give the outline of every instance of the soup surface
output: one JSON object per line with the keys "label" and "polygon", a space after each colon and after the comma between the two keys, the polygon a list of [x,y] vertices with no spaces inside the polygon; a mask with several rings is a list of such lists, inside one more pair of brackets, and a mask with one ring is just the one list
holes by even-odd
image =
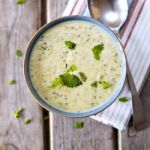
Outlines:
{"label": "soup surface", "polygon": [[35,88],[41,97],[47,101],[53,106],[62,110],[69,112],[84,112],[98,106],[103,103],[111,97],[118,83],[121,78],[121,62],[118,51],[117,47],[110,36],[98,26],[94,24],[82,21],[68,21],[59,24],[46,31],[38,40],[33,48],[32,53],[30,59],[30,72],[31,80]]}

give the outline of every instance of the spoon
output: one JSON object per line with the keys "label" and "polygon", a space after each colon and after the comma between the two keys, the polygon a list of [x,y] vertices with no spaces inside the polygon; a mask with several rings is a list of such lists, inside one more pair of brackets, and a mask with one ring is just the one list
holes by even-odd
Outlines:
{"label": "spoon", "polygon": [[[101,21],[101,22],[109,27],[112,31],[118,35],[119,31],[125,22],[128,16],[128,4],[127,0],[88,0],[88,6],[92,17],[97,20]],[[141,130],[147,127],[148,126],[145,119],[143,106],[140,98],[136,89],[133,79],[128,63],[127,61],[127,79],[131,93],[133,106],[133,125],[136,130]]]}
{"label": "spoon", "polygon": [[126,20],[128,15],[128,5],[127,0],[88,0],[89,7],[91,15],[96,19],[101,21],[103,23],[107,25],[111,30],[115,32],[119,32],[119,30],[122,26]]}

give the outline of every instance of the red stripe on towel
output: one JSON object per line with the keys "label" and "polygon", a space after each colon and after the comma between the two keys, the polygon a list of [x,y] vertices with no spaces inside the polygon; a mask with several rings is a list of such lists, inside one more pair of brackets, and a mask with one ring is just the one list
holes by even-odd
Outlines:
{"label": "red stripe on towel", "polygon": [[72,15],[73,11],[77,4],[78,0],[76,0],[76,1],[73,7],[72,8],[72,9],[69,15],[70,17]]}
{"label": "red stripe on towel", "polygon": [[80,15],[81,11],[83,8],[83,7],[87,1],[88,0],[84,0],[80,8],[78,13],[76,14]]}
{"label": "red stripe on towel", "polygon": [[136,0],[136,1],[133,5],[133,7],[131,11],[127,22],[120,36],[121,39],[124,34],[126,30],[131,19],[137,5],[139,1],[140,0]]}
{"label": "red stripe on towel", "polygon": [[129,35],[124,45],[124,49],[125,48],[131,36],[137,22],[142,11],[145,3],[145,1],[144,1],[137,16],[132,28],[130,33],[129,34]]}

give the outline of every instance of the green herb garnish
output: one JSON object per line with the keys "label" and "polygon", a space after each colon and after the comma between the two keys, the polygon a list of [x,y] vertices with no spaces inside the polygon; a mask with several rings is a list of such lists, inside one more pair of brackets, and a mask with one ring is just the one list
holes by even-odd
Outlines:
{"label": "green herb garnish", "polygon": [[119,98],[119,101],[125,103],[123,102],[128,102],[128,98],[126,97],[121,97],[123,98]]}
{"label": "green herb garnish", "polygon": [[91,86],[96,87],[98,86],[98,81],[94,81],[91,85]]}
{"label": "green herb garnish", "polygon": [[14,80],[8,80],[8,84],[12,85],[16,83],[16,81]]}
{"label": "green herb garnish", "polygon": [[23,110],[24,109],[17,109],[15,110],[17,111],[13,112],[13,116],[18,119],[19,117],[20,119],[21,113]]}
{"label": "green herb garnish", "polygon": [[25,124],[23,125],[28,125],[31,121],[31,119],[27,119],[26,120],[25,119],[23,123]]}
{"label": "green herb garnish", "polygon": [[17,2],[15,3],[19,4],[23,4],[27,1],[25,0],[17,0]]}
{"label": "green herb garnish", "polygon": [[22,53],[20,49],[17,49],[16,51],[16,55],[17,57],[21,57],[22,55]]}
{"label": "green herb garnish", "polygon": [[77,122],[74,124],[74,128],[78,128],[79,129],[84,127],[84,122]]}
{"label": "green herb garnish", "polygon": [[87,80],[87,76],[82,72],[79,72],[79,74],[81,78],[81,80],[85,82]]}
{"label": "green herb garnish", "polygon": [[106,89],[110,87],[110,84],[109,83],[104,81],[103,83],[102,81],[102,88],[105,89]]}
{"label": "green herb garnish", "polygon": [[100,44],[95,46],[94,45],[94,49],[93,47],[92,50],[94,57],[96,60],[100,60],[101,53],[104,48],[104,44]]}
{"label": "green herb garnish", "polygon": [[69,41],[65,41],[65,44],[67,48],[71,49],[75,49],[76,45],[74,42]]}
{"label": "green herb garnish", "polygon": [[50,89],[50,87],[54,87],[63,85],[63,83],[61,77],[59,76],[60,77],[56,77],[54,81],[53,81],[49,87]]}
{"label": "green herb garnish", "polygon": [[69,73],[67,72],[72,72],[77,70],[77,66],[74,64],[72,65],[68,68],[66,72]]}
{"label": "green herb garnish", "polygon": [[43,119],[44,121],[49,119],[49,116],[44,116]]}
{"label": "green herb garnish", "polygon": [[62,78],[63,85],[67,86],[68,87],[72,87],[70,88],[76,87],[80,85],[82,85],[82,83],[78,76],[72,74],[66,73],[61,75],[60,76],[61,80]]}

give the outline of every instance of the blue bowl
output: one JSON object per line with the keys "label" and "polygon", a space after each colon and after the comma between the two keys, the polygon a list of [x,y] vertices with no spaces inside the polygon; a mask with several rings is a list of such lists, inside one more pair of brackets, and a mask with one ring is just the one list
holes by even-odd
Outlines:
{"label": "blue bowl", "polygon": [[[88,17],[80,16],[66,16],[68,17],[63,17],[55,20],[45,25],[38,30],[29,43],[29,44],[26,51],[24,62],[24,73],[26,82],[29,89],[31,93],[40,105],[49,111],[53,111],[58,113],[64,116],[71,117],[83,117],[90,116],[99,112],[105,109],[109,106],[116,100],[123,88],[126,76],[126,60],[125,56],[121,43],[114,33],[107,27],[103,24],[96,20]],[[34,46],[39,38],[44,32],[57,25],[63,22],[67,22],[68,21],[83,21],[92,23],[96,25],[102,30],[111,36],[112,39],[118,48],[118,52],[120,56],[122,65],[122,73],[121,78],[114,92],[110,98],[100,105],[91,109],[91,110],[84,112],[67,112],[53,106],[41,97],[36,91],[32,83],[30,76],[29,66],[31,53]]]}

